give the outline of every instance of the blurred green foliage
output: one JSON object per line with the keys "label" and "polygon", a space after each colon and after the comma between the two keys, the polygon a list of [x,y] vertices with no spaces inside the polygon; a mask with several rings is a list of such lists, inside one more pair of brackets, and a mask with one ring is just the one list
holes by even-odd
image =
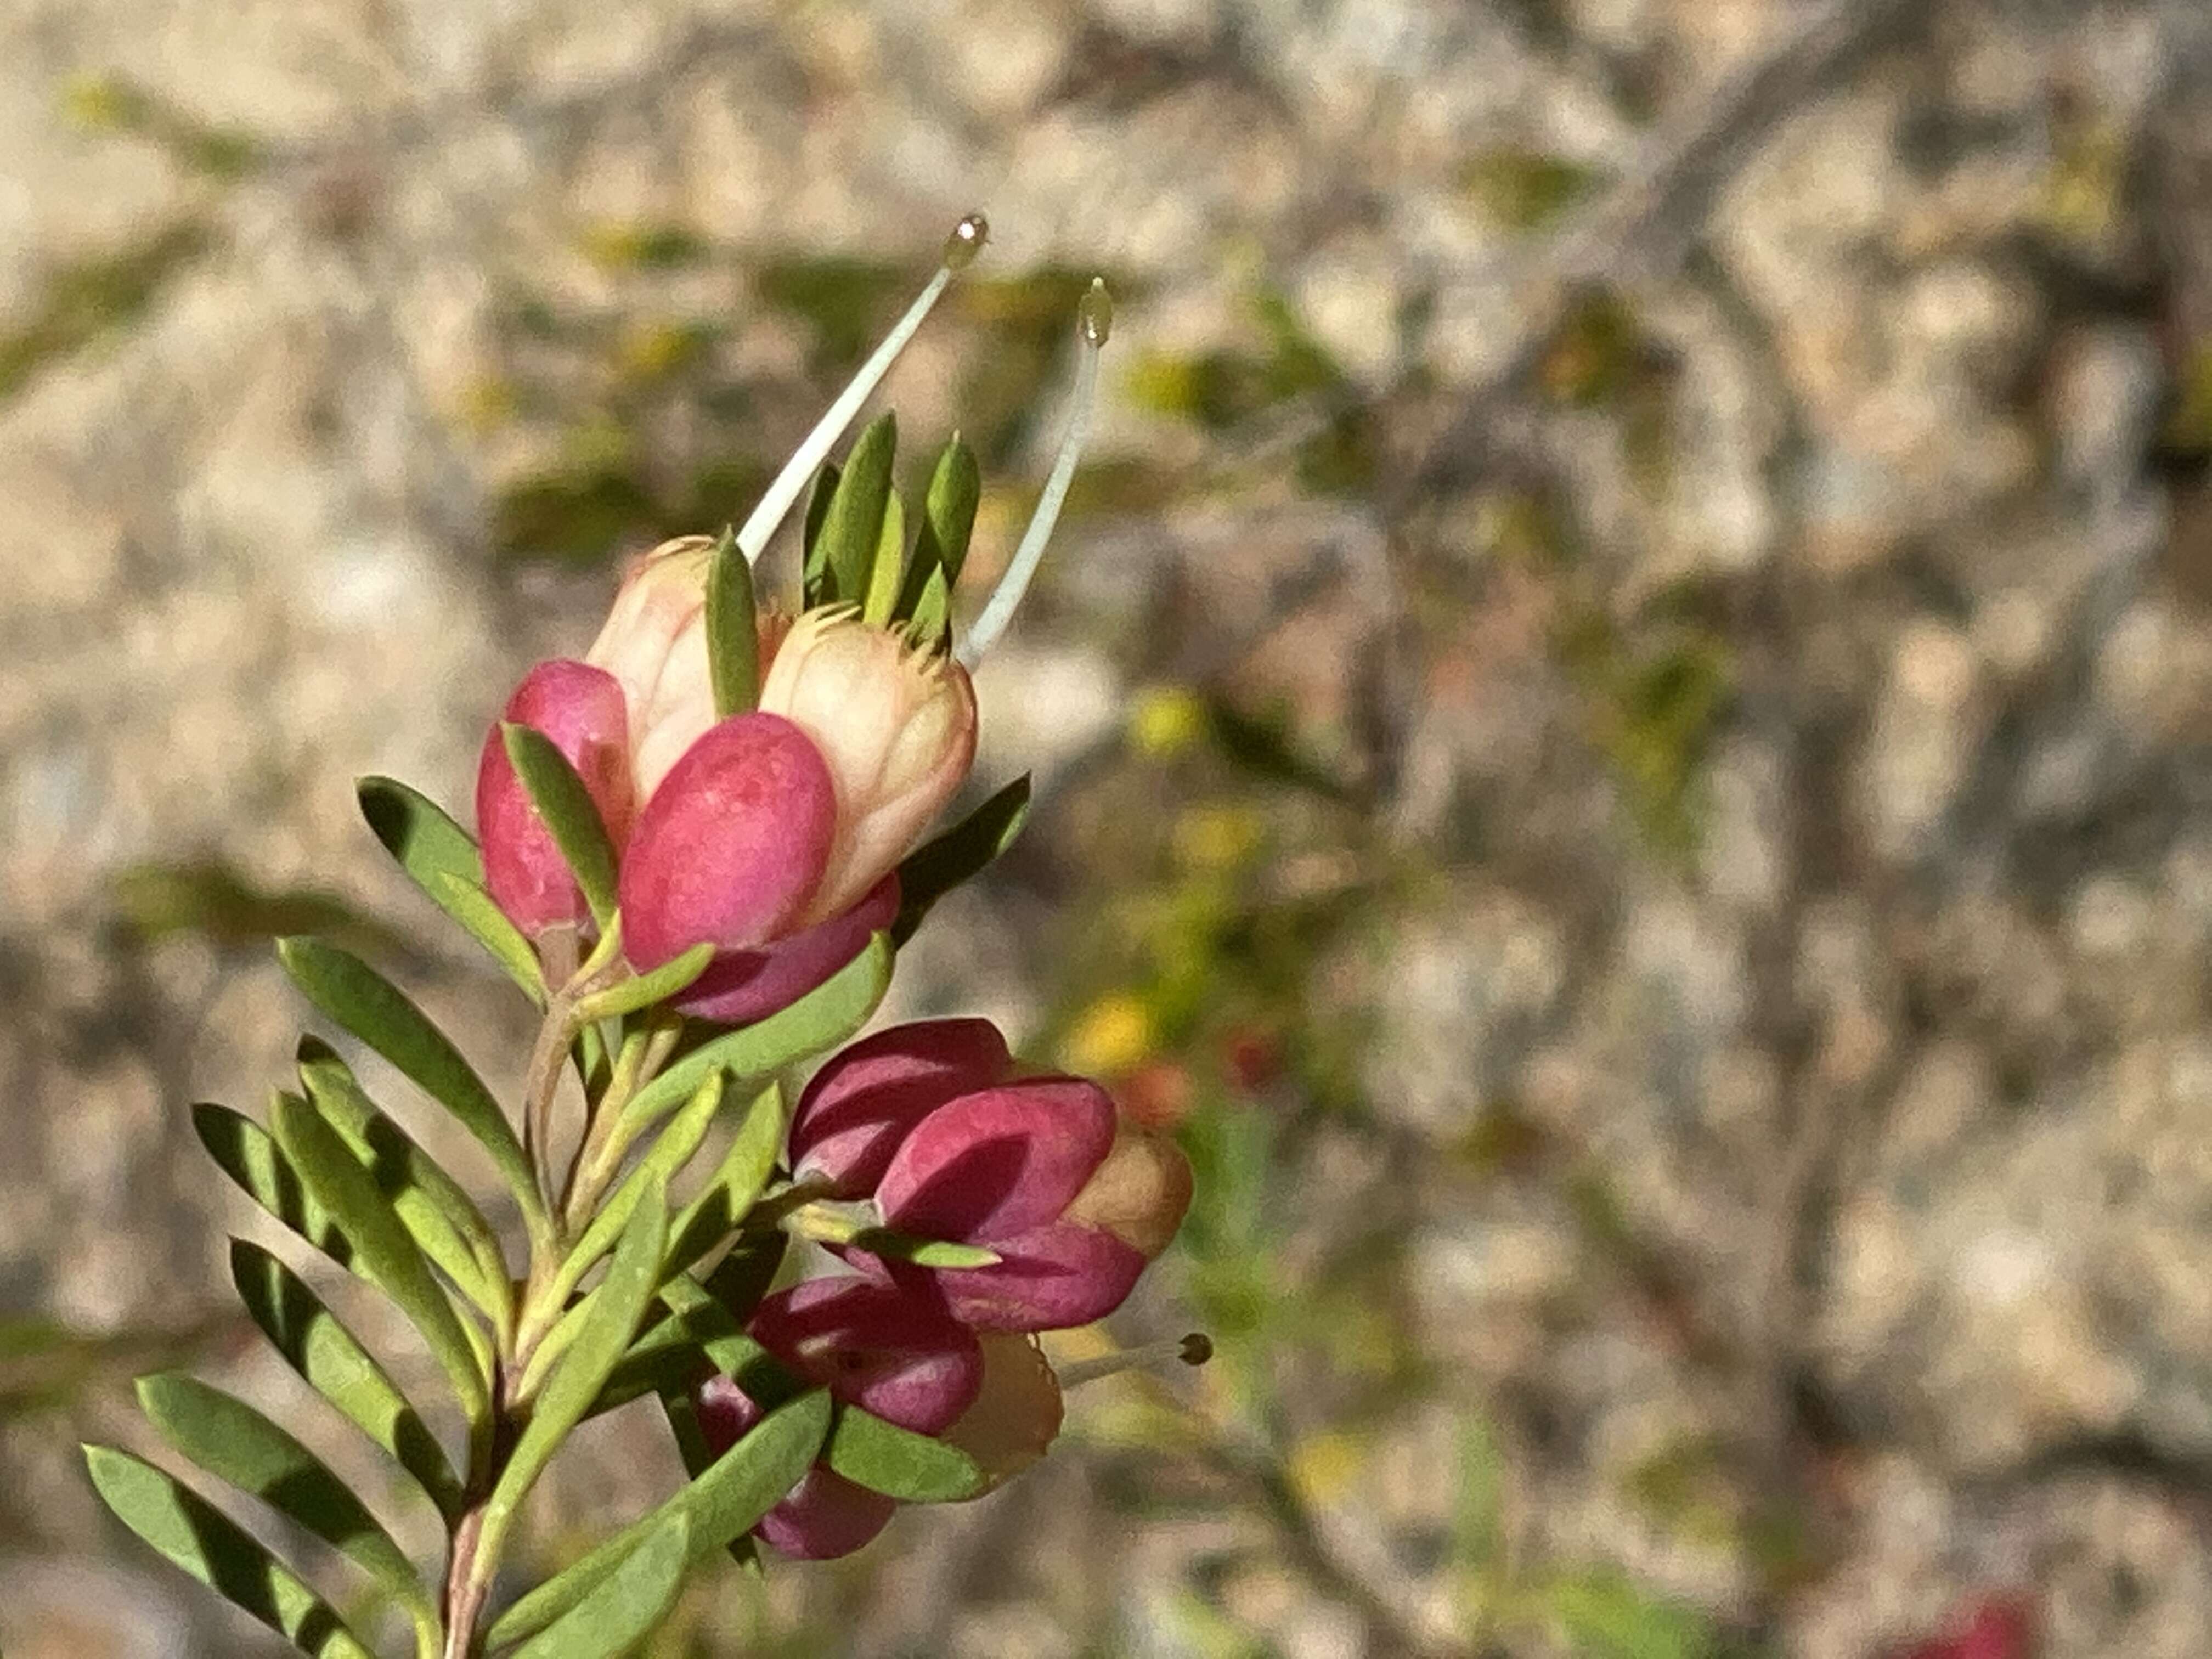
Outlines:
{"label": "blurred green foliage", "polygon": [[122,248],[66,264],[48,275],[28,317],[0,331],[0,398],[14,396],[42,371],[116,333],[143,315],[168,284],[210,247],[210,232],[198,222],[185,222],[169,226]]}
{"label": "blurred green foliage", "polygon": [[1534,232],[1549,228],[1590,194],[1599,179],[1590,169],[1556,155],[1516,146],[1500,146],[1481,151],[1461,164],[1458,183],[1468,199],[1488,218],[1503,228],[1518,232]]}

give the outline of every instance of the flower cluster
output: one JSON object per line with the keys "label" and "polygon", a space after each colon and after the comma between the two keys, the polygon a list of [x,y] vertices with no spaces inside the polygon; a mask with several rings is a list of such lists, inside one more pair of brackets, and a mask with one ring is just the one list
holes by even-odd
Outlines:
{"label": "flower cluster", "polygon": [[[1083,308],[1079,415],[1032,527],[957,653],[948,605],[974,505],[960,506],[958,454],[951,449],[933,486],[928,546],[907,562],[884,422],[860,440],[810,532],[806,604],[794,613],[752,599],[745,536],[667,542],[629,568],[599,637],[581,659],[542,662],[517,687],[482,750],[476,798],[486,891],[519,932],[545,951],[566,939],[569,962],[593,939],[642,976],[708,946],[702,968],[672,994],[672,1009],[690,1020],[738,1027],[763,1020],[817,989],[891,927],[902,907],[900,866],[967,779],[977,747],[977,707],[967,666],[1002,629],[1041,552],[1079,451],[1107,310],[1099,288]],[[1190,1169],[1170,1142],[1125,1120],[1105,1090],[1082,1078],[1024,1072],[988,1021],[949,1019],[901,1025],[851,1044],[818,1068],[793,1114],[776,1223],[826,1245],[848,1268],[732,1308],[762,1349],[841,1402],[965,1452],[986,1491],[1043,1453],[1060,1420],[1060,1386],[1034,1336],[1093,1322],[1115,1310],[1176,1231],[1191,1196]],[[896,1502],[818,1462],[755,1529],[786,1554],[823,1559],[860,1548],[885,1524]],[[611,893],[592,895],[513,744],[516,726],[550,742],[587,798],[611,863]],[[763,1419],[771,1405],[724,1374],[698,1383],[690,1401],[708,1449],[726,1453]],[[716,599],[734,579],[743,599],[734,615]]]}

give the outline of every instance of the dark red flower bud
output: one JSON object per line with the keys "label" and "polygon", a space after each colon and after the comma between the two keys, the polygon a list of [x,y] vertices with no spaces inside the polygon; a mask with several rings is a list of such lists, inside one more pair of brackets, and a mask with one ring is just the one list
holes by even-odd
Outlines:
{"label": "dark red flower bud", "polygon": [[[503,720],[532,727],[550,738],[574,768],[597,805],[611,843],[620,850],[630,831],[634,805],[623,693],[618,682],[605,672],[580,662],[558,659],[538,664],[523,680],[506,706]],[[481,753],[477,788],[477,818],[489,893],[525,935],[535,939],[554,926],[588,924],[590,914],[574,878],[510,763],[499,726],[494,725]]]}
{"label": "dark red flower bud", "polygon": [[856,1198],[872,1191],[905,1138],[924,1118],[957,1096],[997,1083],[1006,1075],[1012,1062],[1003,1037],[986,1019],[958,1018],[912,1023],[890,1029],[848,1046],[817,1071],[799,1099],[788,1140],[794,1178],[813,1183],[829,1183],[833,1197]]}

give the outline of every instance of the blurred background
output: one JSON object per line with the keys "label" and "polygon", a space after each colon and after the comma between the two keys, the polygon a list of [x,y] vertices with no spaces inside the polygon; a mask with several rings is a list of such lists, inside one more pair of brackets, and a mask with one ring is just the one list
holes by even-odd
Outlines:
{"label": "blurred background", "polygon": [[[1060,1339],[1063,1355],[1209,1330],[1214,1364],[1088,1387],[1050,1463],[979,1505],[908,1513],[850,1562],[702,1586],[660,1655],[1352,1659],[1362,1655],[2199,1659],[2212,1644],[2212,15],[2200,0],[949,0],[885,4],[501,0],[16,0],[0,27],[0,1641],[13,1659],[274,1653],[96,1510],[76,1442],[150,1439],[128,1408],[131,1373],[185,1362],[305,1421],[332,1458],[374,1476],[234,1311],[223,1234],[260,1230],[191,1139],[191,1099],[258,1108],[307,1018],[266,951],[272,933],[331,930],[394,971],[508,1089],[524,1061],[527,1011],[388,866],[355,816],[351,778],[387,771],[465,811],[484,723],[529,661],[588,642],[623,555],[737,516],[975,207],[994,241],[890,383],[915,472],[956,425],[982,453],[988,487],[971,584],[1006,558],[1058,439],[1080,284],[1101,271],[1120,300],[1096,446],[1037,592],[985,670],[978,793],[1032,769],[1040,803],[1018,851],[939,913],[902,964],[896,1012],[988,1012],[1034,1057],[1112,1076],[1132,1109],[1177,1127],[1201,1176],[1184,1240],[1108,1333]],[[535,1512],[530,1556],[549,1569],[677,1478],[649,1413],[587,1433]]]}

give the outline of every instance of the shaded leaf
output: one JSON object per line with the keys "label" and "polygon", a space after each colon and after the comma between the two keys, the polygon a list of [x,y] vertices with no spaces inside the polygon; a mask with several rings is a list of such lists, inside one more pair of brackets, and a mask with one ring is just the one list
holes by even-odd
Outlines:
{"label": "shaded leaf", "polygon": [[201,1468],[262,1500],[349,1558],[398,1599],[420,1626],[435,1623],[434,1607],[410,1559],[349,1489],[296,1438],[244,1401],[184,1374],[170,1372],[140,1378],[136,1388],[144,1413],[171,1446]]}
{"label": "shaded leaf", "polygon": [[854,444],[820,527],[810,563],[818,563],[825,574],[824,603],[859,603],[866,595],[869,571],[880,537],[890,494],[896,447],[896,418],[887,411],[870,424]]}
{"label": "shaded leaf", "polygon": [[717,1246],[747,1216],[773,1171],[784,1134],[785,1117],[781,1090],[774,1084],[757,1095],[708,1183],[672,1220],[663,1266],[664,1276],[682,1271]]}
{"label": "shaded leaf", "polygon": [[839,1407],[822,1459],[836,1473],[856,1484],[907,1503],[956,1502],[975,1496],[986,1483],[982,1471],[966,1453],[944,1442],[903,1428],[856,1407]]}
{"label": "shaded leaf", "polygon": [[890,934],[894,944],[902,945],[913,936],[931,908],[948,893],[980,873],[1007,849],[1020,833],[1030,809],[1030,775],[1025,773],[988,799],[960,823],[917,849],[900,865],[901,906]]}
{"label": "shaded leaf", "polygon": [[[915,562],[915,574],[926,581],[928,570],[941,569],[948,588],[957,585],[964,565],[980,498],[981,474],[975,456],[956,432],[939,455],[928,485]],[[921,587],[910,579],[908,591],[919,599]]]}
{"label": "shaded leaf", "polygon": [[289,933],[325,933],[388,948],[394,938],[335,894],[311,888],[267,889],[252,883],[227,864],[213,861],[142,863],[116,873],[109,892],[122,921],[149,944],[180,934],[196,934],[222,947],[254,944]]}
{"label": "shaded leaf", "polygon": [[608,927],[617,905],[617,860],[597,805],[571,763],[552,740],[529,726],[503,721],[501,729],[506,750],[537,814],[552,836],[601,929]]}
{"label": "shaded leaf", "polygon": [[700,975],[712,960],[714,946],[703,941],[646,974],[633,976],[578,1002],[574,1011],[580,1021],[589,1023],[619,1018],[665,1001],[681,992]]}
{"label": "shaded leaf", "polygon": [[905,559],[905,510],[895,489],[886,498],[878,543],[869,562],[866,580],[863,620],[873,625],[882,626],[891,620],[901,590]]}
{"label": "shaded leaf", "polygon": [[546,994],[542,967],[530,942],[514,925],[484,889],[469,884],[453,873],[437,874],[431,884],[442,907],[499,964],[536,1006],[544,1006]]}
{"label": "shaded leaf", "polygon": [[840,481],[841,471],[834,463],[825,463],[816,478],[810,497],[805,521],[803,548],[802,599],[804,607],[810,610],[827,602],[833,586],[827,560],[827,549],[820,537]]}
{"label": "shaded leaf", "polygon": [[339,1412],[407,1471],[449,1522],[460,1515],[465,1498],[447,1457],[410,1404],[373,1356],[299,1278],[269,1252],[245,1240],[234,1240],[230,1252],[233,1281],[248,1313],[295,1370]]}
{"label": "shaded leaf", "polygon": [[354,1249],[323,1206],[313,1198],[288,1159],[263,1127],[230,1109],[203,1102],[191,1109],[194,1131],[212,1158],[262,1209],[341,1267],[351,1267]]}
{"label": "shaded leaf", "polygon": [[83,1448],[91,1480],[111,1510],[157,1552],[317,1659],[376,1659],[374,1653],[347,1628],[334,1610],[266,1548],[211,1505],[151,1465],[126,1452],[97,1444]]}
{"label": "shaded leaf", "polygon": [[452,1112],[489,1152],[534,1229],[544,1229],[545,1215],[531,1165],[497,1101],[449,1039],[386,980],[353,955],[314,940],[294,939],[279,941],[278,956],[295,982],[318,1009],[368,1046]]}

